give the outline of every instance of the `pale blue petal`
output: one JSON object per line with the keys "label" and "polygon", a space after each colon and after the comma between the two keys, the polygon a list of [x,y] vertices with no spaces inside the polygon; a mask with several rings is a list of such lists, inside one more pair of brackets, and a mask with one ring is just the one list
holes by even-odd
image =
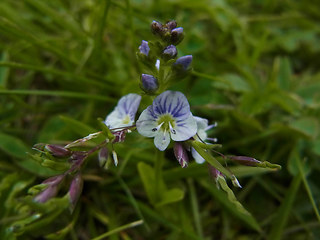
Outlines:
{"label": "pale blue petal", "polygon": [[193,157],[198,164],[201,164],[205,162],[205,159],[193,148],[191,148],[191,152]]}
{"label": "pale blue petal", "polygon": [[137,111],[141,100],[141,96],[137,94],[132,94],[132,93],[122,97],[119,101],[115,110],[118,110],[119,112],[122,116],[127,115],[129,115],[131,120],[134,121],[135,117]]}
{"label": "pale blue petal", "polygon": [[203,141],[207,139],[207,135],[206,130],[208,126],[208,121],[207,119],[195,116],[193,117],[195,118],[197,125],[197,137],[195,138],[199,138]]}
{"label": "pale blue petal", "polygon": [[170,132],[172,140],[177,141],[183,141],[187,140],[197,134],[197,126],[196,121],[190,112],[189,113],[189,117],[183,120],[180,120],[176,122],[176,126],[173,127],[175,133]]}
{"label": "pale blue petal", "polygon": [[157,97],[155,99],[153,102],[153,110],[156,115],[159,115],[169,113],[174,118],[177,120],[182,120],[188,118],[190,114],[190,106],[185,95],[180,92],[176,91],[165,91]]}
{"label": "pale blue petal", "polygon": [[154,143],[157,148],[161,151],[164,151],[168,146],[170,142],[170,136],[168,132],[166,132],[158,131],[154,139]]}
{"label": "pale blue petal", "polygon": [[148,108],[143,111],[136,122],[136,126],[139,133],[144,136],[147,137],[152,137],[156,136],[157,132],[151,130],[157,127],[156,117],[153,112],[152,107],[153,106],[149,106]]}

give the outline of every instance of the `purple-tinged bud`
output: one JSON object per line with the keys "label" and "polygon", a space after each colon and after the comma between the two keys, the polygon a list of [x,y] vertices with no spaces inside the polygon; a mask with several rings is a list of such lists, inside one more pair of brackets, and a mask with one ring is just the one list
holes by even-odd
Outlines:
{"label": "purple-tinged bud", "polygon": [[192,60],[193,56],[192,58],[192,55],[188,55],[178,58],[174,64],[176,66],[181,66],[183,70],[188,70],[189,66],[190,67]]}
{"label": "purple-tinged bud", "polygon": [[109,153],[107,148],[105,147],[104,147],[100,149],[98,156],[99,166],[101,167],[105,166],[107,161],[109,157]]}
{"label": "purple-tinged bud", "polygon": [[57,145],[47,144],[45,147],[45,149],[49,151],[52,155],[53,156],[59,158],[69,157],[72,153],[70,150],[64,148],[64,147]]}
{"label": "purple-tinged bud", "polygon": [[146,56],[150,55],[149,54],[150,48],[147,41],[143,40],[142,39],[141,46],[140,44],[139,49],[140,53]]}
{"label": "purple-tinged bud", "polygon": [[212,165],[208,164],[208,167],[209,173],[214,180],[217,181],[219,177],[224,177],[222,173],[214,167]]}
{"label": "purple-tinged bud", "polygon": [[143,90],[147,93],[153,94],[152,93],[156,92],[159,86],[158,81],[156,78],[151,75],[146,74],[142,74],[141,81],[141,86],[142,90]]}
{"label": "purple-tinged bud", "polygon": [[171,32],[171,43],[175,45],[179,44],[183,39],[184,37],[183,28],[181,27],[177,27],[179,28],[174,28]]}
{"label": "purple-tinged bud", "polygon": [[228,156],[228,158],[242,165],[251,166],[257,166],[262,162],[260,161],[255,159],[255,158],[244,156]]}
{"label": "purple-tinged bud", "polygon": [[179,142],[175,142],[174,147],[174,154],[176,158],[180,164],[182,168],[186,168],[188,165],[189,161],[187,153],[184,147],[183,148],[183,144]]}
{"label": "purple-tinged bud", "polygon": [[83,186],[83,180],[81,174],[77,174],[72,181],[69,190],[69,200],[71,204],[71,210],[73,210],[74,209],[79,198],[81,194]]}
{"label": "purple-tinged bud", "polygon": [[177,56],[177,50],[175,46],[174,45],[170,45],[168,46],[164,49],[162,55],[163,55],[163,59],[164,58],[167,60],[174,58]]}
{"label": "purple-tinged bud", "polygon": [[163,31],[163,27],[161,23],[157,21],[153,21],[151,24],[151,30],[153,34],[157,35],[161,35]]}
{"label": "purple-tinged bud", "polygon": [[168,22],[164,25],[168,28],[168,30],[172,31],[171,30],[177,27],[177,24],[175,20],[173,20]]}
{"label": "purple-tinged bud", "polygon": [[59,186],[63,179],[64,179],[64,175],[60,175],[56,176],[49,178],[42,182],[42,184],[44,184],[48,185],[48,187],[38,194],[36,196],[34,199],[34,201],[38,202],[43,203],[49,200],[50,198],[55,197],[59,189]]}

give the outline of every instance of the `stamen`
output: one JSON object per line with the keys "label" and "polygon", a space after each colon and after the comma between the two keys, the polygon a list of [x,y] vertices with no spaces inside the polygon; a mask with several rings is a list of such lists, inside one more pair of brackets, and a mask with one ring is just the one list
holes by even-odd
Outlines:
{"label": "stamen", "polygon": [[169,121],[169,126],[171,133],[176,134],[176,130],[174,130],[170,122]]}
{"label": "stamen", "polygon": [[157,127],[152,129],[153,132],[158,131],[164,123],[163,121],[162,123],[160,123]]}
{"label": "stamen", "polygon": [[219,140],[216,138],[208,138],[206,139],[213,142],[217,142]]}
{"label": "stamen", "polygon": [[205,130],[206,131],[212,128],[217,127],[218,123],[216,121],[215,123],[206,127]]}

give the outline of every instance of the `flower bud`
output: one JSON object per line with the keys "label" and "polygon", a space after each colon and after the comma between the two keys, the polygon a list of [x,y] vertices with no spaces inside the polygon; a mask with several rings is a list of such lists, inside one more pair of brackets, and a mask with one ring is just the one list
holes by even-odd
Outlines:
{"label": "flower bud", "polygon": [[174,147],[174,154],[176,158],[180,164],[182,168],[186,168],[188,165],[189,160],[188,157],[187,153],[184,147],[183,148],[183,144],[179,142],[175,142]]}
{"label": "flower bud", "polygon": [[231,181],[232,179],[232,182],[233,186],[237,187],[242,188],[242,187],[236,177],[233,175]]}
{"label": "flower bud", "polygon": [[174,66],[179,67],[180,67],[184,70],[188,70],[188,68],[189,68],[192,61],[192,55],[188,55],[178,58],[174,64]]}
{"label": "flower bud", "polygon": [[208,167],[209,173],[215,181],[217,181],[219,177],[224,177],[222,173],[214,167],[213,166],[209,164]]}
{"label": "flower bud", "polygon": [[163,27],[161,23],[157,21],[153,21],[151,24],[151,30],[153,34],[157,35],[161,35],[163,31]]}
{"label": "flower bud", "polygon": [[255,159],[255,158],[244,156],[228,156],[228,158],[242,165],[251,166],[257,166],[262,162]]}
{"label": "flower bud", "polygon": [[142,74],[141,81],[141,86],[142,90],[143,90],[147,93],[152,93],[156,92],[159,86],[158,84],[158,80],[154,77],[151,75],[146,74]]}
{"label": "flower bud", "polygon": [[118,164],[118,158],[117,154],[113,149],[112,154],[114,162],[114,165],[117,166]]}
{"label": "flower bud", "polygon": [[143,40],[142,39],[141,46],[140,44],[139,49],[140,53],[146,56],[148,56],[150,49],[150,48],[147,41]]}
{"label": "flower bud", "polygon": [[177,50],[175,46],[174,45],[170,45],[166,47],[163,51],[162,55],[164,59],[168,60],[176,57],[177,55]]}
{"label": "flower bud", "polygon": [[109,157],[108,153],[108,149],[106,147],[102,147],[104,148],[101,148],[98,155],[99,165],[101,167],[105,166],[107,161]]}
{"label": "flower bud", "polygon": [[64,175],[59,175],[47,179],[41,184],[46,184],[48,187],[38,194],[36,196],[34,199],[34,201],[38,202],[43,203],[49,200],[50,198],[55,197],[59,189],[59,186],[63,179],[64,179]]}
{"label": "flower bud", "polygon": [[113,134],[115,137],[113,141],[113,143],[117,143],[122,142],[124,141],[126,136],[127,131],[125,128],[125,130],[113,132]]}
{"label": "flower bud", "polygon": [[71,204],[71,210],[73,210],[74,209],[79,198],[81,194],[83,186],[83,180],[81,174],[77,174],[72,181],[69,190],[69,200]]}
{"label": "flower bud", "polygon": [[64,148],[64,147],[57,145],[47,144],[45,147],[45,149],[49,151],[52,155],[53,156],[59,158],[69,157],[70,156],[72,152],[69,150]]}
{"label": "flower bud", "polygon": [[183,39],[184,38],[183,29],[182,27],[177,27],[179,28],[174,28],[171,32],[171,43],[175,45],[179,44]]}
{"label": "flower bud", "polygon": [[172,31],[171,30],[177,27],[177,24],[175,20],[173,20],[168,22],[164,25],[168,28],[168,30]]}

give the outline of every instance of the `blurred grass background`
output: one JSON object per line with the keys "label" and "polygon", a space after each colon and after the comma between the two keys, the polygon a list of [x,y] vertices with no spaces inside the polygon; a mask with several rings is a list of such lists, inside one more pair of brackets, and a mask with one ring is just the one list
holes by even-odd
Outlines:
{"label": "blurred grass background", "polygon": [[[19,1],[1,0],[0,5],[0,199],[0,234],[3,239],[40,239],[43,235],[50,239],[91,239],[110,235],[110,239],[320,239],[319,197],[320,143],[319,127],[320,107],[320,10],[318,1],[200,0],[117,0],[49,1],[31,0]],[[93,157],[84,171],[84,189],[75,213],[63,212],[63,221],[58,217],[24,226],[17,230],[21,236],[14,236],[11,225],[24,218],[22,199],[27,193],[27,189],[56,173],[37,164],[26,155],[35,143],[67,143],[99,129],[97,118],[106,116],[113,108],[120,97],[129,92],[141,93],[139,82],[141,71],[135,55],[141,40],[152,40],[149,26],[153,19],[163,22],[174,18],[185,30],[185,40],[178,46],[179,56],[192,54],[194,72],[187,81],[179,82],[172,88],[184,92],[189,99],[194,115],[205,117],[220,124],[212,133],[224,147],[220,151],[226,154],[245,155],[283,165],[282,171],[266,173],[257,169],[238,166],[230,167],[239,179],[244,189],[234,189],[236,197],[253,216],[247,217],[228,201],[223,191],[218,191],[208,176],[206,166],[192,164],[186,169],[181,169],[170,150],[166,151],[161,181],[168,186],[182,190],[183,195],[162,206],[153,206],[148,199],[141,171],[154,163],[155,150],[150,139],[145,139],[135,133],[128,136],[125,143],[117,146],[121,165],[104,172]],[[144,224],[130,229],[125,225],[143,219]]]}

